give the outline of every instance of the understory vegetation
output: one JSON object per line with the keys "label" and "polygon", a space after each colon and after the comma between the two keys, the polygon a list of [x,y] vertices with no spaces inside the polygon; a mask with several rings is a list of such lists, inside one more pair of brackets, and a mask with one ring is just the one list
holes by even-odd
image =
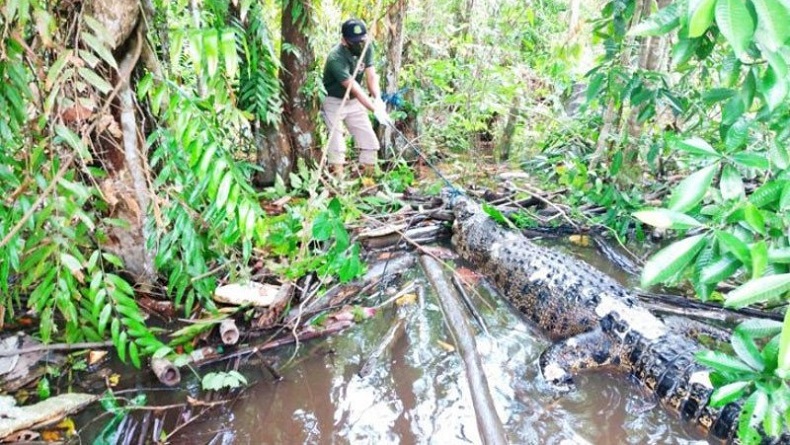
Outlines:
{"label": "understory vegetation", "polygon": [[139,367],[143,357],[170,355],[201,329],[182,329],[173,337],[149,324],[135,296],[145,294],[172,302],[183,318],[217,312],[211,295],[219,283],[248,280],[257,273],[292,281],[310,274],[324,287],[354,279],[365,271],[360,248],[347,227],[374,214],[397,211],[399,203],[383,194],[362,195],[364,180],[338,192],[320,170],[325,133],[317,108],[322,98],[321,72],[325,55],[338,39],[339,22],[352,15],[367,21],[377,49],[377,66],[398,132],[382,136],[389,151],[376,181],[385,192],[400,193],[412,186],[436,195],[444,185],[440,177],[420,174],[413,162],[421,155],[459,185],[497,186],[478,165],[483,161],[527,173],[535,188],[550,192],[571,218],[633,247],[657,240],[663,246],[645,260],[641,286],[663,285],[692,288],[696,298],[734,308],[754,307],[786,314],[785,322],[748,322],[736,328],[730,344],[697,357],[713,369],[714,404],[744,399],[738,435],[744,443],[759,443],[759,429],[773,436],[790,429],[790,313],[786,310],[790,287],[790,3],[786,0],[618,0],[590,2],[556,0],[481,2],[458,0],[351,2],[344,0],[237,0],[116,2],[141,16],[119,42],[99,17],[102,12],[77,3],[5,0],[0,14],[0,327],[26,313],[38,319],[36,335],[44,343],[112,340],[119,357]]}

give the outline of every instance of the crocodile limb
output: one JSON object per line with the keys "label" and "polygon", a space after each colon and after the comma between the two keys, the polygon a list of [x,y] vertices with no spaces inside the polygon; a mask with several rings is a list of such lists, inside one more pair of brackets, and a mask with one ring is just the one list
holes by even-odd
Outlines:
{"label": "crocodile limb", "polygon": [[[474,202],[462,195],[452,198],[451,206],[455,217],[453,229],[453,244],[463,259],[471,263],[489,279],[497,290],[522,316],[555,342],[540,358],[541,373],[548,381],[567,386],[575,373],[605,366],[633,376],[647,389],[657,395],[660,402],[669,412],[699,427],[713,444],[737,442],[734,436],[737,429],[740,405],[737,401],[722,407],[711,407],[708,402],[713,390],[709,376],[711,371],[696,361],[694,355],[703,349],[699,343],[669,328],[639,303],[634,294],[609,277],[585,263],[552,250],[535,245],[518,233],[500,227]],[[777,443],[790,443],[785,434]],[[772,439],[766,437],[764,443],[772,443]]]}

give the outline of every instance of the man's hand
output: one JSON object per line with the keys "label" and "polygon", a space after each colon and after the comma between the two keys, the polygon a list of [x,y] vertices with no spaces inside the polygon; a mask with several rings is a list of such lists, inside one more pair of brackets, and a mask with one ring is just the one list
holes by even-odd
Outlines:
{"label": "man's hand", "polygon": [[379,97],[375,98],[373,103],[374,107],[374,116],[379,123],[386,126],[391,127],[395,126],[392,120],[389,116],[386,110],[386,105]]}

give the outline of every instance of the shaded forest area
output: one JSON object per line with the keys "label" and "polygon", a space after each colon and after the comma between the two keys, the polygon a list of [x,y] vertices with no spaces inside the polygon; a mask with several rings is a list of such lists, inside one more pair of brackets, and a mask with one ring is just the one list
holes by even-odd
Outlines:
{"label": "shaded forest area", "polygon": [[[785,0],[658,0],[566,1],[382,0],[369,4],[324,0],[60,1],[3,0],[0,18],[0,333],[29,333],[16,343],[1,343],[0,360],[23,348],[107,349],[138,368],[154,362],[165,379],[213,333],[238,335],[237,325],[296,334],[301,322],[366,290],[371,250],[437,240],[448,227],[425,222],[443,218],[438,202],[442,188],[457,187],[490,201],[490,215],[521,229],[600,236],[622,246],[625,265],[641,273],[643,291],[662,283],[704,303],[754,311],[766,317],[734,322],[730,341],[697,358],[714,370],[717,404],[744,398],[740,438],[753,443],[759,429],[776,436],[790,425],[790,316],[785,316],[790,287],[790,106],[790,4]],[[338,42],[340,23],[350,16],[365,20],[376,51],[375,63],[395,126],[377,128],[382,145],[377,176],[338,183],[325,172],[326,129],[318,113],[324,93],[320,75],[329,49]],[[272,299],[260,309],[217,303],[218,287],[257,282],[254,292]],[[366,315],[352,306],[323,326],[328,333]],[[244,376],[225,373],[206,388],[239,386]],[[52,374],[28,378],[46,400]],[[261,345],[279,346],[276,334]],[[82,355],[68,366],[86,367]]]}

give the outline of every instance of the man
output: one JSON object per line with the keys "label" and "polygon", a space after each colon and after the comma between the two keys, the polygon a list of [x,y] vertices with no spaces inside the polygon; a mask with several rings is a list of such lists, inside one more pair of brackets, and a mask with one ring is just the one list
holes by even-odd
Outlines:
{"label": "man", "polygon": [[[344,22],[341,27],[341,41],[328,55],[323,74],[323,82],[327,95],[322,106],[322,114],[330,133],[329,137],[327,159],[333,174],[341,180],[344,174],[345,154],[345,134],[338,121],[343,122],[353,137],[355,146],[359,151],[359,161],[365,176],[372,176],[375,172],[379,143],[368,116],[367,110],[372,111],[379,122],[385,125],[392,125],[380,96],[378,78],[373,63],[373,52],[372,45],[368,45],[364,55],[361,66],[356,76],[352,77],[366,44],[367,32],[364,22],[356,19],[351,19]],[[363,75],[365,78],[370,97],[365,93],[360,85]],[[348,99],[342,102],[347,90],[349,90]]]}

